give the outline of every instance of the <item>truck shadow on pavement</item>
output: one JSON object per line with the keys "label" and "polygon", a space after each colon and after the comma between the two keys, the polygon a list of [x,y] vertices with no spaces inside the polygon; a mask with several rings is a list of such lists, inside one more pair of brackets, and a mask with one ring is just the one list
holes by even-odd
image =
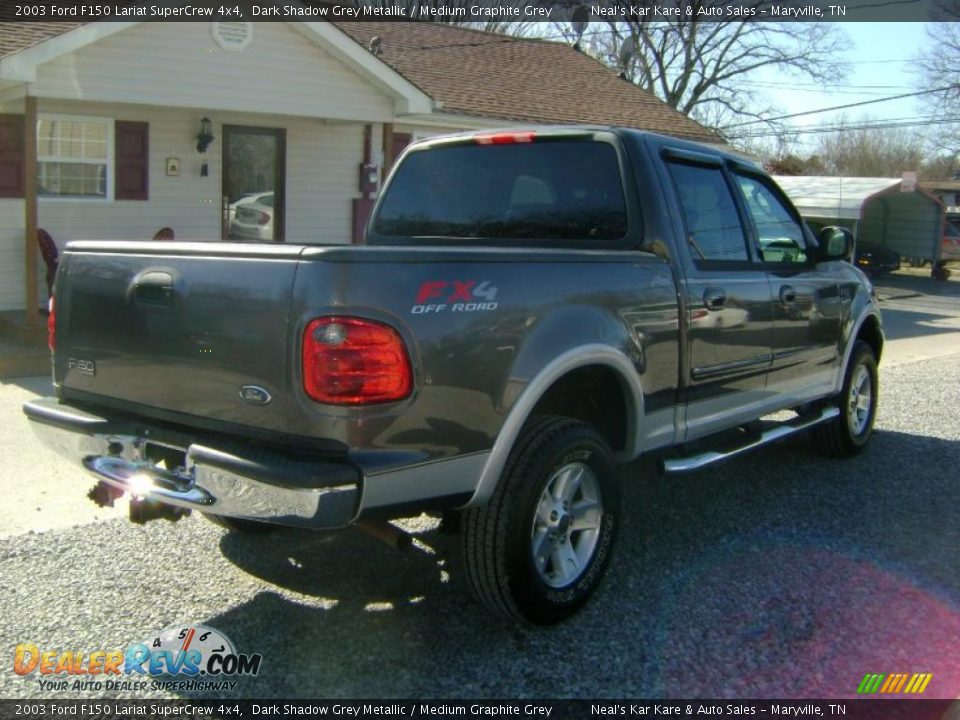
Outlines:
{"label": "truck shadow on pavement", "polygon": [[223,534],[220,548],[227,559],[246,572],[278,587],[205,622],[227,632],[241,651],[264,654],[261,676],[242,680],[244,697],[851,697],[866,672],[933,672],[927,697],[955,697],[960,691],[960,662],[954,644],[960,633],[960,512],[955,478],[960,459],[959,442],[882,430],[860,458],[836,461],[818,457],[803,437],[711,469],[676,477],[658,476],[651,460],[624,467],[625,493],[619,545],[608,576],[597,597],[579,616],[555,628],[521,628],[497,620],[471,599],[453,557],[457,539],[429,530],[419,535],[428,547],[399,553],[356,531],[328,535],[285,530],[266,538]]}

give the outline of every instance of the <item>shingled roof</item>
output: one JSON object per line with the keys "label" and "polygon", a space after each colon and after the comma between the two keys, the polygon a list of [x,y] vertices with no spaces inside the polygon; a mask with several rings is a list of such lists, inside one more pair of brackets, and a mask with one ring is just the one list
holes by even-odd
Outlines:
{"label": "shingled roof", "polygon": [[0,58],[30,47],[63,34],[80,26],[84,23],[58,22],[0,22]]}
{"label": "shingled roof", "polygon": [[[624,80],[596,60],[564,43],[533,39],[509,37],[461,27],[425,22],[338,22],[337,28],[367,49],[372,38],[381,38],[380,59],[441,104],[441,113],[483,117],[521,123],[623,125],[706,142],[722,141],[710,130],[673,109],[649,93]],[[0,23],[0,57],[22,50],[79,27],[83,23],[20,23]]]}
{"label": "shingled roof", "polygon": [[366,48],[373,37],[381,38],[381,59],[444,106],[441,111],[531,123],[620,125],[710,142],[722,142],[713,132],[670,107],[646,91],[622,79],[598,61],[566,44],[542,40],[510,37],[454,26],[420,22],[343,22],[336,26]]}

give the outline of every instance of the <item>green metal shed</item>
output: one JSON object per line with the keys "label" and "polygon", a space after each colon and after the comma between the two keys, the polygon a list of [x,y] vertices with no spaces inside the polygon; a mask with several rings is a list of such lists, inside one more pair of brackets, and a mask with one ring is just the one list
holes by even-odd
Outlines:
{"label": "green metal shed", "polygon": [[853,230],[858,242],[877,244],[895,251],[905,258],[923,259],[935,263],[940,259],[945,213],[944,205],[938,198],[917,185],[915,181],[892,178],[856,178],[800,176],[779,176],[775,178],[794,203],[801,215],[813,226],[833,224],[846,226]]}

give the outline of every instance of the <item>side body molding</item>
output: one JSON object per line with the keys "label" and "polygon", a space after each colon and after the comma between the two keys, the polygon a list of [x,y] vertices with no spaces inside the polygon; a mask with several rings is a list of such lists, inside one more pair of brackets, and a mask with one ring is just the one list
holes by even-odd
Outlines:
{"label": "side body molding", "polygon": [[626,447],[621,456],[623,460],[633,459],[639,454],[643,446],[642,430],[643,404],[643,391],[637,371],[626,355],[612,347],[601,344],[589,344],[568,350],[547,364],[527,385],[512,407],[499,433],[478,481],[476,492],[465,507],[472,507],[485,503],[491,496],[509,455],[524,425],[537,403],[557,380],[569,372],[578,368],[594,365],[608,366],[616,372],[623,387],[627,410]]}

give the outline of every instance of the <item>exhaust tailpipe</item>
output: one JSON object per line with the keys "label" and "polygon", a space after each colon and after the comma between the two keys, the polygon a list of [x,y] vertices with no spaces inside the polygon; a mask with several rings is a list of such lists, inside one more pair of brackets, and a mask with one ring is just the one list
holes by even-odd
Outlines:
{"label": "exhaust tailpipe", "polygon": [[398,550],[405,550],[410,548],[412,544],[412,536],[394,525],[385,521],[379,521],[368,519],[360,519],[355,524],[356,527],[371,536],[391,547]]}

